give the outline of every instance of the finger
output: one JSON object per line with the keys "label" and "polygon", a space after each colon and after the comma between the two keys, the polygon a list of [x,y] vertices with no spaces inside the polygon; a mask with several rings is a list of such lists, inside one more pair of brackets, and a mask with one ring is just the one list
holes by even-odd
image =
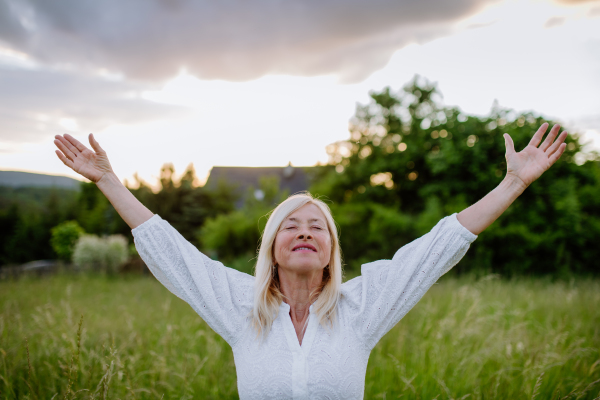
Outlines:
{"label": "finger", "polygon": [[549,158],[550,165],[553,165],[561,156],[564,152],[566,148],[566,143],[562,143],[558,149],[559,150],[553,153]]}
{"label": "finger", "polygon": [[560,125],[556,124],[552,127],[552,128],[548,135],[546,137],[544,141],[539,148],[543,151],[545,152],[553,143],[560,129]]}
{"label": "finger", "polygon": [[529,144],[537,148],[540,143],[543,136],[548,126],[548,123],[543,123],[538,130],[534,135],[530,141]]}
{"label": "finger", "polygon": [[92,133],[90,133],[88,138],[90,143],[90,144],[96,153],[104,153],[104,151],[96,140]]}
{"label": "finger", "polygon": [[57,150],[55,150],[55,152],[61,161],[67,166],[72,169],[74,165],[72,161],[67,158],[61,151]]}
{"label": "finger", "polygon": [[76,157],[76,156],[62,141],[58,140],[54,140],[54,144],[60,149],[69,160],[74,161]]}
{"label": "finger", "polygon": [[82,152],[88,148],[72,136],[68,134],[65,134],[64,137],[74,146],[81,152]]}
{"label": "finger", "polygon": [[569,134],[565,131],[563,131],[556,141],[550,147],[546,152],[546,153],[550,158],[564,142]]}
{"label": "finger", "polygon": [[513,143],[512,139],[508,133],[505,133],[503,136],[505,140],[506,154],[508,155],[514,153],[516,153],[514,146],[514,141]]}
{"label": "finger", "polygon": [[81,153],[75,146],[64,137],[60,135],[56,135],[55,138],[61,142],[66,148],[68,148],[73,155],[76,156]]}

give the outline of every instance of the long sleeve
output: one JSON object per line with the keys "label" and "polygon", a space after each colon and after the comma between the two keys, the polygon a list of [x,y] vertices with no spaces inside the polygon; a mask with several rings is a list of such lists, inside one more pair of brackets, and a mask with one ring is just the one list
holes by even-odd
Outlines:
{"label": "long sleeve", "polygon": [[203,254],[177,232],[172,226],[155,214],[152,218],[132,230],[136,247],[140,255],[155,277],[174,294],[188,303],[204,320],[207,324],[233,347],[242,331],[244,321],[252,306],[254,277],[223,266],[220,262],[212,260]]}
{"label": "long sleeve", "polygon": [[461,225],[454,214],[440,220],[430,232],[399,249],[391,260],[382,260],[363,265],[361,269],[362,275],[342,285],[342,296],[350,310],[351,322],[357,335],[368,349],[372,349],[377,343],[419,301],[430,287],[445,273],[458,263],[467,251],[470,244],[478,237]]}

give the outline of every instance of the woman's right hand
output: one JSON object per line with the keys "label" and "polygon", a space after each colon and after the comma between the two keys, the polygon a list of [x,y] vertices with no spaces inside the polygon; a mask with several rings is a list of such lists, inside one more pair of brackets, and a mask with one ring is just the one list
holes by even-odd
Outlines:
{"label": "woman's right hand", "polygon": [[67,166],[91,181],[96,183],[108,173],[113,173],[112,169],[106,153],[100,146],[93,136],[93,134],[89,134],[89,142],[94,151],[89,150],[87,147],[69,134],[55,135],[54,144],[60,149],[55,151],[60,160]]}

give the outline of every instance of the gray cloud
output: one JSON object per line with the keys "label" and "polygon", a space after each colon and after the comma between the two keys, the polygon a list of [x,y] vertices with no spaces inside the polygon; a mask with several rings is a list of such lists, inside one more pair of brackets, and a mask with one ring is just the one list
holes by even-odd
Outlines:
{"label": "gray cloud", "polygon": [[127,82],[113,82],[97,77],[78,74],[68,71],[37,70],[0,67],[0,142],[5,145],[13,143],[36,142],[66,131],[60,123],[61,119],[72,119],[78,122],[78,132],[96,132],[114,124],[127,124],[148,121],[185,113],[184,108],[157,104],[135,96],[143,90],[151,89],[148,85],[144,86]]}
{"label": "gray cloud", "polygon": [[308,75],[336,73],[346,80],[357,80],[384,66],[394,51],[410,42],[423,42],[448,33],[455,21],[474,13],[493,0],[459,0],[450,2],[442,0],[307,0],[300,1],[262,0],[253,1],[229,0],[215,2],[184,0],[105,0],[0,0],[0,40],[13,49],[21,51],[44,63],[70,63],[79,67],[102,68],[121,72],[130,78],[160,80],[173,76],[183,67],[196,76],[207,79],[247,80],[269,73]]}

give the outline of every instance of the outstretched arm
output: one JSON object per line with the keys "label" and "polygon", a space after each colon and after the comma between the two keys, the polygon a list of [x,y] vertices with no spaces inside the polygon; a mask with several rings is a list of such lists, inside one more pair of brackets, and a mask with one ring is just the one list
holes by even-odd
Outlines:
{"label": "outstretched arm", "polygon": [[555,124],[542,144],[541,141],[549,124],[544,123],[534,135],[526,148],[517,153],[510,135],[504,134],[506,149],[507,173],[501,184],[479,201],[461,212],[457,216],[459,222],[472,233],[478,235],[494,222],[514,201],[530,184],[538,178],[558,160],[566,148],[565,140],[568,133],[564,131],[557,137],[561,126]]}
{"label": "outstretched arm", "polygon": [[126,223],[133,229],[152,217],[153,213],[144,206],[120,181],[112,169],[106,153],[95,139],[91,133],[89,137],[89,142],[94,151],[90,150],[71,135],[65,134],[64,136],[56,135],[54,142],[58,149],[56,153],[60,160],[67,166],[96,184]]}

